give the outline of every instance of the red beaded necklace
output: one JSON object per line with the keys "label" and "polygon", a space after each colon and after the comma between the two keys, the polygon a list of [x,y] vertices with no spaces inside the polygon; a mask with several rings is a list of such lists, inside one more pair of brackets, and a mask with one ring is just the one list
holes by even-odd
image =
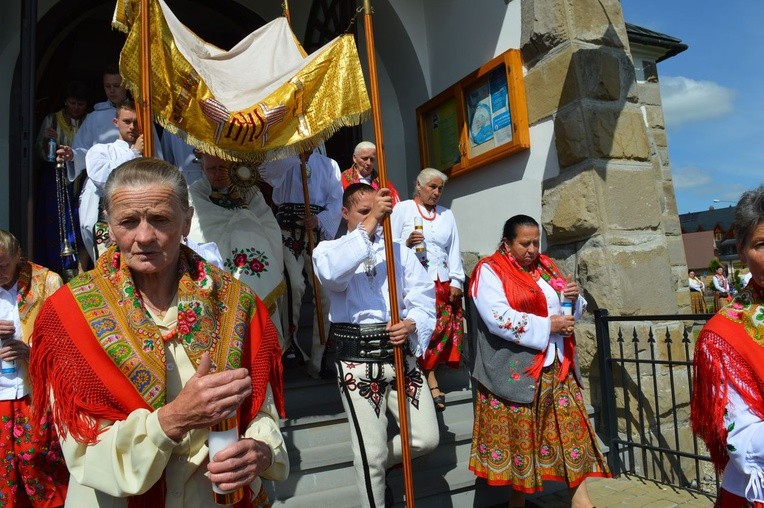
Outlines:
{"label": "red beaded necklace", "polygon": [[415,198],[414,201],[418,212],[423,219],[428,221],[432,221],[436,218],[437,214],[437,210],[435,206],[432,212],[432,216],[428,217],[429,216],[424,215],[421,209],[425,205],[420,205],[418,198]]}

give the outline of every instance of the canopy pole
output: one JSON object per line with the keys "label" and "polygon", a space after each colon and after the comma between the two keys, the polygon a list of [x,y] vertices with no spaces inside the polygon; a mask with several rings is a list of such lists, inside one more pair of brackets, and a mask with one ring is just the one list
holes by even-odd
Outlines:
{"label": "canopy pole", "polygon": [[[326,344],[325,326],[323,319],[323,313],[320,284],[314,270],[311,270],[312,276],[312,282],[315,304],[315,309],[318,327],[320,342],[323,346]],[[304,151],[300,154],[301,174],[304,202],[305,223],[312,216],[310,206],[310,201],[308,185],[307,164],[307,157]],[[306,226],[305,231],[308,243],[308,252],[312,254],[315,244],[312,228]]]}
{"label": "canopy pole", "polygon": [[[325,325],[323,319],[323,313],[320,284],[313,270],[312,283],[320,343],[325,346],[326,342]],[[307,159],[304,152],[299,155],[301,166],[301,177],[303,191],[305,222],[311,217],[309,189],[308,190]],[[305,230],[308,242],[309,253],[312,253],[315,243],[312,230],[306,227]],[[290,22],[290,16],[288,0],[283,0],[282,6],[284,16],[289,24]]]}
{"label": "canopy pole", "polygon": [[155,152],[153,130],[153,119],[151,107],[151,65],[150,42],[150,0],[141,0],[140,17],[140,67],[141,71],[140,78],[140,103],[137,109],[138,120],[140,131],[143,135],[144,145],[143,155],[146,157],[153,157]]}
{"label": "canopy pole", "polygon": [[[371,102],[374,129],[377,152],[377,165],[380,187],[387,187],[386,167],[377,72],[373,29],[371,0],[364,0],[363,4],[364,14],[364,24],[369,75]],[[399,423],[401,438],[406,506],[412,508],[414,504],[413,481],[405,385],[404,347],[400,345],[394,348],[394,354],[399,413],[400,419]],[[391,322],[394,325],[400,321],[397,296],[397,287],[391,226],[389,216],[383,221],[384,243],[386,255]]]}

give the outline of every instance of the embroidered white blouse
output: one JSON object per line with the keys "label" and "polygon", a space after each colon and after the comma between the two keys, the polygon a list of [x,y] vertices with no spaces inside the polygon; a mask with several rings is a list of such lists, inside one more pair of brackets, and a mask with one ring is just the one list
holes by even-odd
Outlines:
{"label": "embroidered white blouse", "polygon": [[724,425],[728,429],[727,440],[727,449],[729,460],[725,468],[722,483],[722,487],[731,493],[745,498],[750,501],[764,502],[764,421],[754,414],[735,389],[728,383],[728,396],[727,411],[724,417]]}
{"label": "embroidered white blouse", "polygon": [[[549,316],[562,314],[559,295],[542,277],[536,282],[543,292],[547,302],[548,316],[544,317],[516,310],[511,307],[504,292],[501,281],[488,264],[482,264],[480,268],[478,293],[474,300],[478,312],[491,333],[514,343],[541,351],[547,350],[544,367],[553,364],[555,352],[562,362],[564,347],[563,334],[551,333],[551,321]],[[580,319],[586,307],[586,301],[580,294],[574,306],[574,319]]]}

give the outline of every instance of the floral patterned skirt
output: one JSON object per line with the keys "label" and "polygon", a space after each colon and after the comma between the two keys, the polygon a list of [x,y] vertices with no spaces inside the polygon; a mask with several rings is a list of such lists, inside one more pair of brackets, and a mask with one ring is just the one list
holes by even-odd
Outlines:
{"label": "floral patterned skirt", "polygon": [[421,368],[426,371],[432,370],[440,363],[444,363],[452,368],[459,368],[460,364],[464,330],[463,317],[463,311],[460,299],[455,302],[450,303],[450,281],[442,282],[436,279],[435,283],[436,297],[436,325],[424,356],[419,362]]}
{"label": "floral patterned skirt", "polygon": [[32,419],[30,399],[28,395],[21,399],[0,401],[0,417],[2,425],[0,429],[0,479],[0,506],[6,508],[29,507],[51,507],[62,506],[66,497],[69,476],[50,415],[46,415],[37,426]]}
{"label": "floral patterned skirt", "polygon": [[535,400],[529,404],[514,403],[495,396],[479,384],[475,410],[473,436],[469,467],[476,475],[485,478],[489,485],[509,485],[515,490],[531,493],[543,490],[543,480],[564,481],[571,488],[576,487],[588,476],[610,477],[605,460],[598,447],[595,435],[590,425],[580,389],[571,372],[562,383],[558,379],[560,363],[556,358],[554,364],[544,368]]}

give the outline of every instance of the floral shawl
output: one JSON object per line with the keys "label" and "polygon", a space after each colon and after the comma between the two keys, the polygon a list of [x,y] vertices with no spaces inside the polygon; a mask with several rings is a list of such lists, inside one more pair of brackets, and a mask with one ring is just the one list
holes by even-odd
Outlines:
{"label": "floral shawl", "polygon": [[63,284],[61,277],[53,271],[22,258],[17,280],[17,287],[18,291],[17,302],[22,331],[22,340],[28,344],[32,336],[35,320],[45,300],[59,289]]}
{"label": "floral shawl", "polygon": [[693,432],[701,436],[707,444],[712,460],[718,471],[722,471],[728,460],[726,440],[728,430],[724,425],[724,415],[728,402],[728,386],[733,387],[755,415],[764,420],[764,290],[753,281],[739,293],[710,320],[701,331],[696,342],[694,358],[693,403],[691,407],[691,420]]}

